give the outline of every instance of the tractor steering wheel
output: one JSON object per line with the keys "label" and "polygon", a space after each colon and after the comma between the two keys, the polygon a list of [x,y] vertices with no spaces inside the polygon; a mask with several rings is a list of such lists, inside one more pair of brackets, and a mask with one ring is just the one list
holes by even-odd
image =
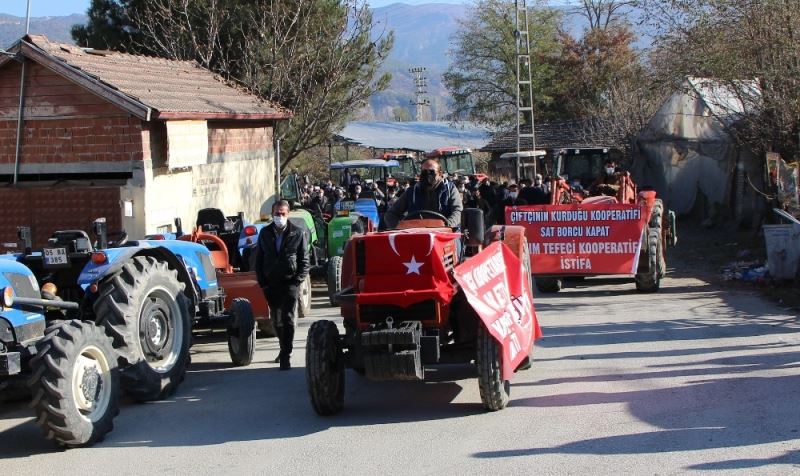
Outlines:
{"label": "tractor steering wheel", "polygon": [[107,236],[117,238],[114,240],[108,240],[108,248],[116,248],[121,246],[128,242],[128,235],[126,231],[122,230],[122,231],[109,232]]}
{"label": "tractor steering wheel", "polygon": [[428,210],[421,210],[416,212],[411,213],[405,216],[402,221],[409,220],[430,218],[442,220],[446,224],[448,219],[443,215],[437,212],[432,211]]}

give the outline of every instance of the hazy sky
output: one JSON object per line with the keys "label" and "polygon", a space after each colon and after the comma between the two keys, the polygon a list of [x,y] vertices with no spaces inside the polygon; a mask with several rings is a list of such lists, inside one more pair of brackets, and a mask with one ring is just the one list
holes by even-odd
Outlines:
{"label": "hazy sky", "polygon": [[[85,13],[90,3],[90,0],[32,0],[32,16],[55,16],[68,15],[74,13]],[[369,0],[370,5],[374,7],[379,7],[388,5],[394,3],[419,4],[430,3],[448,3],[452,4],[465,3],[469,3],[470,0]],[[26,11],[27,0],[0,0],[0,13],[4,13],[19,16],[24,16]]]}

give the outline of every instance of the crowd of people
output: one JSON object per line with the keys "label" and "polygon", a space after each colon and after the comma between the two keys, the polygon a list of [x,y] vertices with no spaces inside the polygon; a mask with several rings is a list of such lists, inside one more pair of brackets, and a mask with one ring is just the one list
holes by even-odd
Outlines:
{"label": "crowd of people", "polygon": [[[382,181],[364,181],[356,174],[343,174],[337,184],[331,179],[314,183],[306,183],[302,189],[301,205],[313,214],[320,216],[335,216],[339,210],[349,209],[356,200],[363,199],[374,199],[379,213],[382,218],[388,209],[415,185],[416,179],[401,180],[389,185]],[[486,225],[504,224],[505,218],[504,210],[506,206],[537,205],[549,203],[550,197],[549,185],[543,179],[541,175],[536,175],[534,179],[523,179],[518,182],[511,181],[499,182],[488,179],[480,180],[475,176],[465,176],[456,174],[444,178],[453,185],[460,196],[464,208],[477,208],[483,211]]]}

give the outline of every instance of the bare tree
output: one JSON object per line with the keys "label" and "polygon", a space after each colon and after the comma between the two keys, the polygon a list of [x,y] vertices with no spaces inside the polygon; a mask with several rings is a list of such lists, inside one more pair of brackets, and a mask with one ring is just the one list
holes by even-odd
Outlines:
{"label": "bare tree", "polygon": [[572,13],[584,17],[588,22],[588,29],[606,29],[613,24],[621,20],[626,12],[637,5],[637,0],[582,0],[572,9]]}
{"label": "bare tree", "polygon": [[[303,151],[324,143],[364,106],[371,95],[387,87],[391,78],[389,74],[380,74],[379,69],[392,47],[394,35],[376,30],[370,10],[365,0],[261,0],[256,2],[245,0],[114,0],[114,15],[121,18],[119,30],[91,36],[97,28],[78,29],[82,39],[106,45],[110,36],[122,43],[110,46],[174,59],[193,60],[264,98],[290,109],[295,114],[286,126],[279,127],[277,138],[284,139],[283,158],[284,165]],[[101,11],[109,5],[97,6]]]}
{"label": "bare tree", "polygon": [[736,138],[757,150],[781,152],[784,157],[796,157],[798,153],[798,132],[800,128],[800,36],[800,0],[697,0],[690,2],[682,0],[647,0],[645,4],[652,28],[658,28],[654,66],[665,83],[679,84],[686,76],[699,77],[719,92],[718,97],[709,99],[714,103],[713,114],[720,115],[723,123],[736,124],[729,132]]}

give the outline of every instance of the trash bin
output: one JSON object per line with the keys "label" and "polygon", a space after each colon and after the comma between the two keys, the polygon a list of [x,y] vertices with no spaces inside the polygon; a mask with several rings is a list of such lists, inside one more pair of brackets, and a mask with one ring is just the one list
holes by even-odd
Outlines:
{"label": "trash bin", "polygon": [[800,224],[783,224],[781,225],[764,225],[764,231],[767,254],[767,260],[769,272],[773,279],[788,280],[795,279],[800,272]]}

